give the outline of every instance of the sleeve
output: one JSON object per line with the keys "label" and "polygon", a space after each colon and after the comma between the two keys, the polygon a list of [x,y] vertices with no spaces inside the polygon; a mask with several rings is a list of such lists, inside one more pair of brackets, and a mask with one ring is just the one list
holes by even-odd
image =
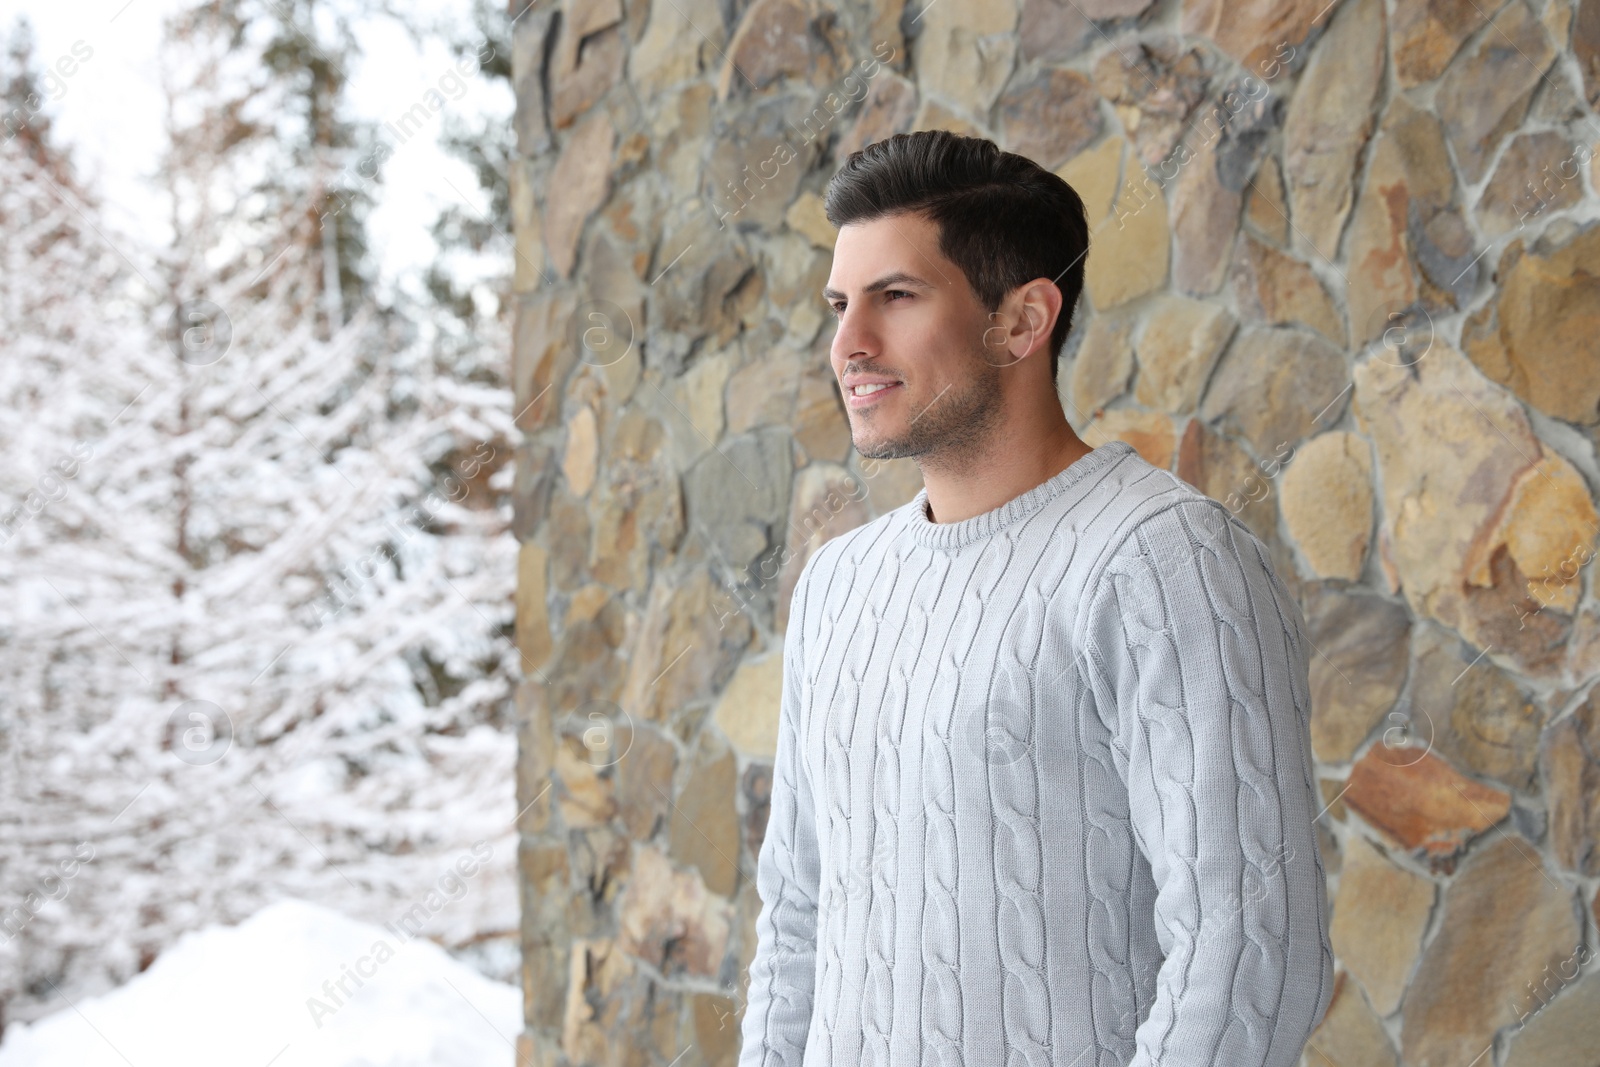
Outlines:
{"label": "sleeve", "polygon": [[756,921],[757,945],[749,970],[748,992],[741,1027],[741,1048],[737,1067],[800,1067],[813,1010],[820,867],[812,791],[803,760],[800,724],[803,662],[800,637],[805,622],[804,601],[806,580],[798,581],[784,640],[783,679],[769,818],[758,858],[756,885],[762,905]]}
{"label": "sleeve", "polygon": [[1127,789],[1133,831],[1155,882],[1154,925],[1164,958],[1155,977],[1155,1000],[1136,1031],[1132,1067],[1228,1064],[1232,1067],[1294,1067],[1332,999],[1333,965],[1325,876],[1314,825],[1318,813],[1309,733],[1310,695],[1304,621],[1256,537],[1216,501],[1198,497],[1173,504],[1139,522],[1107,560],[1091,594],[1083,644],[1095,705],[1112,738],[1112,760]]}

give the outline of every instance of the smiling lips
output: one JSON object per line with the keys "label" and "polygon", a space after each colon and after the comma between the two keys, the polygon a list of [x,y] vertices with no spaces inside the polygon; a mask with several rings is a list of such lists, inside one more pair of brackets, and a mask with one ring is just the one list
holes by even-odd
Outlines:
{"label": "smiling lips", "polygon": [[858,381],[846,387],[844,395],[850,408],[863,408],[879,402],[895,390],[903,387],[903,383],[896,381],[881,380],[877,381]]}

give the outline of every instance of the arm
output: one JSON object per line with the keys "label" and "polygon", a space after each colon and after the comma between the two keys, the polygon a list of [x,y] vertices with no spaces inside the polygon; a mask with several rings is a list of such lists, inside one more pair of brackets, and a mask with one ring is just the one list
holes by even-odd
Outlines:
{"label": "arm", "polygon": [[800,724],[802,658],[799,639],[805,621],[804,576],[797,585],[784,641],[783,684],[769,818],[759,855],[756,883],[762,906],[756,922],[757,946],[750,968],[738,1067],[800,1067],[812,1014],[820,867],[812,794],[802,758]]}
{"label": "arm", "polygon": [[1155,926],[1165,958],[1155,979],[1155,1003],[1136,1031],[1133,1067],[1227,1064],[1231,1067],[1293,1067],[1331,1001],[1333,973],[1325,879],[1313,823],[1318,813],[1309,737],[1310,696],[1303,620],[1255,537],[1215,501],[1190,499],[1144,518],[1109,558],[1091,596],[1083,640],[1096,707],[1112,737],[1113,761],[1128,790],[1133,830],[1156,883]]}

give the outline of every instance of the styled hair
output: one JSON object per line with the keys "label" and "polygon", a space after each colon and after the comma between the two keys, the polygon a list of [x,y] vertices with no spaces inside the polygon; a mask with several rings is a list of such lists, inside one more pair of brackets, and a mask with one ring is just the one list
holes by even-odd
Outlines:
{"label": "styled hair", "polygon": [[1063,299],[1050,339],[1052,382],[1057,380],[1059,359],[1082,290],[1089,238],[1086,210],[1080,196],[1065,180],[1023,156],[1001,150],[993,141],[939,129],[891,135],[850,154],[828,185],[825,200],[826,216],[835,227],[901,214],[922,214],[937,226],[940,253],[960,268],[979,301],[992,313],[1012,289],[1041,276],[1053,279]]}

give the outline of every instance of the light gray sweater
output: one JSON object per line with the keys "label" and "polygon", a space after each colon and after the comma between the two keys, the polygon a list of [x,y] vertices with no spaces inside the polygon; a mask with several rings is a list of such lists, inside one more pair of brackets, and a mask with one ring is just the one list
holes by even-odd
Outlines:
{"label": "light gray sweater", "polygon": [[1333,963],[1309,734],[1308,646],[1302,617],[1259,542],[1226,508],[1114,441],[993,511],[956,523],[929,521],[924,490],[914,501],[823,545],[801,571],[784,640],[784,681],[769,823],[758,857],[757,947],[749,972],[739,1067],[914,1067],[960,1063],[968,1067],[1293,1066],[1332,998]]}

